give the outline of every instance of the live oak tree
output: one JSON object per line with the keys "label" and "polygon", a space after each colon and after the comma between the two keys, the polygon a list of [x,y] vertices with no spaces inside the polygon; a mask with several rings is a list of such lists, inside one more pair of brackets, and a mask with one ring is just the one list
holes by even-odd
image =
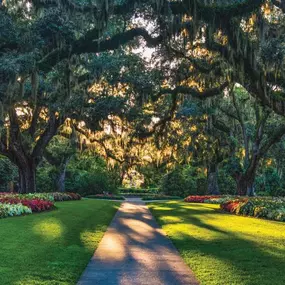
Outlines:
{"label": "live oak tree", "polygon": [[231,154],[229,152],[229,171],[237,183],[237,190],[240,195],[253,195],[255,178],[259,167],[263,158],[267,155],[271,147],[279,142],[285,134],[285,126],[283,118],[273,113],[269,108],[261,106],[254,100],[250,100],[250,95],[241,87],[235,87],[229,94],[227,98],[223,98],[223,101],[217,107],[216,120],[213,127],[223,132],[228,136],[232,137],[233,144]]}
{"label": "live oak tree", "polygon": [[65,138],[66,132],[64,136],[60,135],[54,136],[46,149],[45,148],[44,157],[50,165],[54,166],[56,170],[55,183],[54,182],[56,191],[61,192],[65,192],[65,183],[66,171],[68,164],[70,160],[76,153],[77,146],[75,140],[71,138]]}
{"label": "live oak tree", "polygon": [[[35,179],[36,169],[42,158],[47,145],[68,117],[79,119],[83,117],[92,116],[98,109],[92,107],[88,102],[87,90],[94,73],[89,73],[88,77],[82,74],[80,62],[72,61],[66,61],[59,63],[57,67],[47,73],[36,68],[36,61],[49,46],[55,44],[66,44],[73,36],[76,31],[71,29],[71,24],[64,15],[59,15],[57,11],[48,15],[55,18],[56,24],[49,19],[46,14],[33,22],[23,16],[22,22],[8,9],[4,8],[1,14],[4,20],[4,30],[1,29],[1,36],[5,39],[1,43],[1,113],[2,119],[1,134],[1,153],[9,158],[19,168],[20,192],[36,192]],[[108,114],[109,109],[93,118],[93,124]]]}
{"label": "live oak tree", "polygon": [[[247,0],[243,1],[216,1],[215,6],[212,1],[189,0],[180,2],[158,1],[128,1],[118,2],[98,1],[97,4],[71,0],[66,1],[44,0],[27,0],[17,1],[7,0],[0,3],[1,22],[0,43],[0,90],[2,109],[2,123],[1,152],[19,167],[21,192],[35,191],[35,169],[41,160],[44,150],[63,122],[69,117],[87,120],[92,127],[92,116],[98,109],[92,107],[87,95],[90,82],[101,71],[95,68],[92,74],[86,71],[86,64],[100,53],[116,50],[122,45],[131,44],[138,37],[143,37],[149,46],[161,47],[171,51],[177,53],[177,43],[184,43],[182,52],[191,63],[191,68],[197,75],[211,72],[195,85],[190,85],[186,78],[171,83],[168,88],[160,88],[151,94],[155,97],[171,96],[174,108],[169,109],[170,114],[158,123],[147,135],[153,134],[164,127],[167,121],[171,120],[177,97],[182,94],[203,98],[218,96],[230,83],[238,82],[263,104],[284,116],[284,103],[282,97],[284,93],[284,50],[282,49],[284,24],[284,5],[278,1]],[[133,15],[153,20],[155,33],[151,34],[142,27],[134,27]],[[109,106],[110,99],[103,98],[101,106]],[[94,125],[97,125],[101,118],[98,114],[94,119]],[[89,111],[84,112],[86,106]]]}

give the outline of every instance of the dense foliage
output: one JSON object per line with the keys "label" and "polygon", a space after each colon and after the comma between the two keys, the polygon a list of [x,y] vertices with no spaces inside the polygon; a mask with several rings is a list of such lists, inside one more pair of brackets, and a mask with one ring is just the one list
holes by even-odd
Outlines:
{"label": "dense foliage", "polygon": [[[281,152],[284,148],[283,136],[285,132],[284,114],[284,34],[285,26],[284,5],[279,1],[268,0],[214,1],[189,0],[185,1],[97,1],[55,1],[7,0],[0,3],[0,151],[10,162],[11,175],[0,174],[0,181],[5,190],[14,188],[21,193],[41,191],[76,192],[86,195],[113,192],[118,185],[153,187],[159,186],[164,193],[186,197],[190,194],[234,194],[245,195],[268,194],[276,196],[284,194],[283,175],[283,163],[273,146],[277,145]],[[80,161],[85,159],[79,153],[91,148],[94,163],[83,165]],[[106,161],[104,166],[98,162],[98,155]]]}
{"label": "dense foliage", "polygon": [[161,190],[164,194],[169,195],[174,195],[182,197],[185,197],[189,195],[204,195],[207,191],[207,185],[206,176],[202,169],[195,167],[187,166],[183,168],[177,167],[172,171],[165,175],[162,180],[161,186]]}

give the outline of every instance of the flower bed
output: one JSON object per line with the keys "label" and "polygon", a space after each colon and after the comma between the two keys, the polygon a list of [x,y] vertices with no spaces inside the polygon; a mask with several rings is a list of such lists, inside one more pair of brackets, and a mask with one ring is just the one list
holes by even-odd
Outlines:
{"label": "flower bed", "polygon": [[4,204],[0,203],[0,218],[5,218],[11,216],[19,216],[25,214],[31,214],[32,212],[31,208],[28,207],[21,204]]}
{"label": "flower bed", "polygon": [[27,194],[9,193],[0,193],[0,199],[12,199],[29,200],[34,200],[32,199],[41,200],[49,201],[53,202],[54,200],[53,195],[52,197],[51,193],[31,193]]}
{"label": "flower bed", "polygon": [[81,198],[81,196],[79,194],[75,193],[63,192],[65,193],[57,192],[54,192],[50,193],[30,193],[26,194],[8,193],[0,193],[0,200],[2,196],[3,197],[16,198],[23,199],[38,199],[48,201],[61,201],[76,200],[80,200]]}
{"label": "flower bed", "polygon": [[221,196],[223,197],[215,198],[206,199],[205,198],[204,203],[213,204],[219,204],[227,202],[232,200],[236,197],[230,196]]}
{"label": "flower bed", "polygon": [[63,201],[76,200],[80,200],[81,198],[81,196],[80,195],[76,193],[64,192],[65,193],[57,192],[53,192],[55,193],[50,193],[50,196],[51,194],[55,202],[56,201]]}
{"label": "flower bed", "polygon": [[40,212],[50,210],[54,207],[54,202],[57,201],[80,200],[81,196],[75,193],[32,193],[28,194],[0,193],[0,218],[4,218],[10,216],[17,216],[25,214],[29,214],[35,212]]}
{"label": "flower bed", "polygon": [[16,197],[2,197],[4,198],[0,198],[0,203],[2,204],[21,205],[29,207],[32,211],[33,212],[38,212],[45,211],[50,209],[54,206],[54,202],[38,199],[23,199]]}
{"label": "flower bed", "polygon": [[220,208],[225,211],[235,214],[239,215],[257,217],[269,219],[279,221],[285,221],[285,198],[258,197],[243,197],[223,196],[218,196],[189,196],[183,200],[186,202],[201,203],[220,204]]}
{"label": "flower bed", "polygon": [[208,201],[219,198],[223,198],[223,196],[219,195],[214,196],[210,195],[207,195],[203,196],[189,196],[184,199],[185,202],[198,203],[205,203],[205,201]]}
{"label": "flower bed", "polygon": [[248,216],[259,217],[279,221],[285,221],[285,199],[279,198],[258,198],[252,197],[254,198],[240,198],[225,202],[220,205],[221,209],[225,211],[239,215]]}

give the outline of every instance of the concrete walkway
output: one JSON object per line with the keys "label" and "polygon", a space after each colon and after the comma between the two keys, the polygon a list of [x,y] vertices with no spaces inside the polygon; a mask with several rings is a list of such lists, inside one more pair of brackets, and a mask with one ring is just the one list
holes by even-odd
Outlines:
{"label": "concrete walkway", "polygon": [[105,234],[96,251],[78,283],[78,285],[155,285],[190,285],[199,284],[195,278],[192,272],[184,262],[171,242],[165,235],[144,203],[139,199],[130,199],[122,204]]}

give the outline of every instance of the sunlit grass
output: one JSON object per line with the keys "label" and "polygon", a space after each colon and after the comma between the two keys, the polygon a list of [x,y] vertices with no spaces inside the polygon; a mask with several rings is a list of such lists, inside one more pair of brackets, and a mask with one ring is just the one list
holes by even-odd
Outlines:
{"label": "sunlit grass", "polygon": [[86,266],[109,224],[117,209],[119,203],[109,201],[84,200],[80,201],[75,201],[56,203],[58,209],[53,211],[26,216],[11,218],[0,220],[0,285],[28,285],[33,284],[44,285],[52,285],[75,284]]}
{"label": "sunlit grass", "polygon": [[285,276],[284,272],[285,264],[285,224],[276,222],[252,218],[242,217],[219,212],[219,206],[207,204],[194,204],[178,202],[172,202],[170,203],[154,203],[148,204],[151,210],[165,231],[172,240],[186,262],[191,268],[202,284],[217,285],[248,285],[285,284]]}
{"label": "sunlit grass", "polygon": [[64,225],[54,218],[47,218],[34,226],[33,231],[37,234],[41,236],[45,239],[54,239],[59,238],[63,235],[64,231]]}

